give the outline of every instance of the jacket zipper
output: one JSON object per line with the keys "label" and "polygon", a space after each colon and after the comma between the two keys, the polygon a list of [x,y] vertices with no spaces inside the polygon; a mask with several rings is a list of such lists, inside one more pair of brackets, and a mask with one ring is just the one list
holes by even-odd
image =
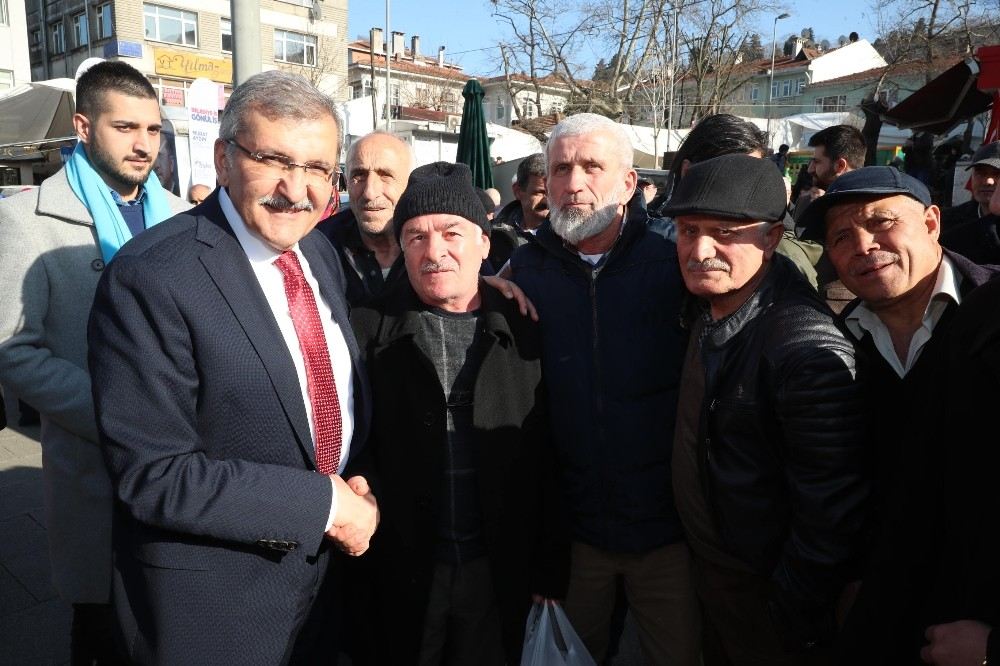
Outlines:
{"label": "jacket zipper", "polygon": [[598,414],[603,414],[603,404],[601,396],[601,373],[599,351],[599,343],[598,334],[599,330],[598,319],[598,310],[596,296],[596,283],[598,276],[601,271],[601,267],[595,267],[590,270],[590,294],[592,317],[592,352],[593,364],[595,375],[595,407]]}

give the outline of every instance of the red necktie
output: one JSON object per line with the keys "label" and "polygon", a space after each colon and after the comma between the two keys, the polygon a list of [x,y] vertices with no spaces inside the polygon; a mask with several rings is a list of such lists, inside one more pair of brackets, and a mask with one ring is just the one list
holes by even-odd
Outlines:
{"label": "red necktie", "polygon": [[313,292],[306,281],[297,255],[292,250],[285,250],[274,263],[282,273],[287,300],[304,362],[307,381],[307,392],[311,401],[317,470],[321,473],[327,475],[336,473],[339,465],[342,439],[342,416],[328,348]]}

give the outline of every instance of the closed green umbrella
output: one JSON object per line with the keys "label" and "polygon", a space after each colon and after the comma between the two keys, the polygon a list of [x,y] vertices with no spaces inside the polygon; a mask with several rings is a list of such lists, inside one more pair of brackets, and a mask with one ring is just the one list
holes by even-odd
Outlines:
{"label": "closed green umbrella", "polygon": [[463,90],[464,104],[458,144],[456,161],[468,165],[472,173],[474,186],[484,189],[493,188],[492,169],[492,162],[490,154],[490,146],[482,104],[484,91],[478,81],[474,79],[467,82]]}

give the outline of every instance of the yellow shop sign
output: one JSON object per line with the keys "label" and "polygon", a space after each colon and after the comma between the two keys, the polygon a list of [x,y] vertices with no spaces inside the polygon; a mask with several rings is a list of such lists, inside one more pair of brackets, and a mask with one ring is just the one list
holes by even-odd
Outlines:
{"label": "yellow shop sign", "polygon": [[232,83],[232,64],[231,60],[201,56],[194,53],[177,51],[167,49],[153,48],[156,74],[188,78],[204,77],[220,83]]}

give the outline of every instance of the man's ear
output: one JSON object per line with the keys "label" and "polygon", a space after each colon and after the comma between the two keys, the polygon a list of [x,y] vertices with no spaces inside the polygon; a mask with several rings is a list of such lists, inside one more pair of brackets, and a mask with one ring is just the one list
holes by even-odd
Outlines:
{"label": "man's ear", "polygon": [[634,168],[626,170],[625,179],[625,189],[623,193],[623,198],[618,203],[625,206],[632,198],[635,193],[638,180],[638,175]]}
{"label": "man's ear", "polygon": [[765,258],[770,260],[777,248],[782,238],[784,231],[784,226],[780,221],[775,223],[770,223],[765,232],[765,245],[764,250]]}
{"label": "man's ear", "polygon": [[72,118],[74,129],[79,139],[86,144],[90,142],[92,129],[92,125],[87,117],[80,113],[75,113]]}
{"label": "man's ear", "polygon": [[925,209],[924,214],[924,221],[929,233],[933,238],[937,239],[940,237],[941,227],[941,212],[938,206],[932,204]]}
{"label": "man's ear", "polygon": [[216,139],[214,146],[214,160],[219,186],[224,187],[228,186],[229,165],[227,163],[226,154],[226,142],[221,139]]}
{"label": "man's ear", "polygon": [[512,185],[512,192],[515,198],[520,198],[522,191],[520,185],[515,181]]}
{"label": "man's ear", "polygon": [[834,170],[838,177],[839,176],[845,173],[849,170],[849,166],[845,158],[838,158],[834,164]]}

